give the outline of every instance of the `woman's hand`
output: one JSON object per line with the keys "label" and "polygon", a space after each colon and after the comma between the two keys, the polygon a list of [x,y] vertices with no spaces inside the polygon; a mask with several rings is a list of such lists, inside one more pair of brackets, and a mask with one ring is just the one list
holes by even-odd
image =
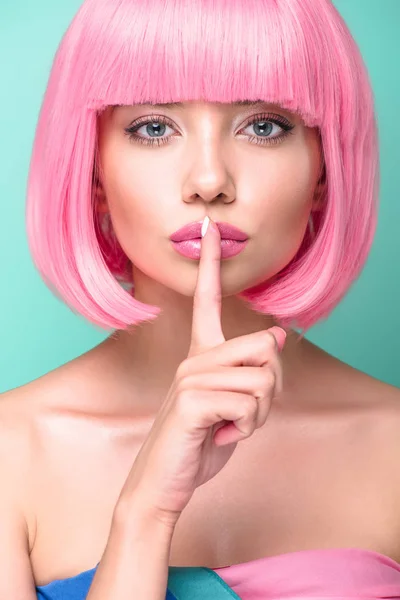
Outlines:
{"label": "woman's hand", "polygon": [[279,326],[225,341],[221,326],[220,249],[220,236],[218,228],[211,221],[202,242],[197,283],[194,298],[191,342],[188,357],[179,365],[172,384],[149,433],[138,454],[122,490],[119,501],[129,511],[129,503],[161,518],[174,527],[196,488],[214,477],[223,467],[232,455],[238,442],[249,437],[266,422],[273,398],[282,391],[282,370],[279,352],[284,344],[286,334]]}

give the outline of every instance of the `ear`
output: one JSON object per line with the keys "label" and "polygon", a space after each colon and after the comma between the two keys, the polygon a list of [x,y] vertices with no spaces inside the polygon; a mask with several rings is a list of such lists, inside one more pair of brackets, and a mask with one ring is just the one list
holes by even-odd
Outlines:
{"label": "ear", "polygon": [[101,214],[109,213],[109,209],[105,192],[103,187],[101,183],[97,180],[94,185],[94,191],[96,211]]}
{"label": "ear", "polygon": [[325,164],[322,169],[322,173],[315,189],[313,202],[312,205],[312,211],[321,211],[325,207],[326,199],[326,193],[325,195],[326,187],[326,175]]}

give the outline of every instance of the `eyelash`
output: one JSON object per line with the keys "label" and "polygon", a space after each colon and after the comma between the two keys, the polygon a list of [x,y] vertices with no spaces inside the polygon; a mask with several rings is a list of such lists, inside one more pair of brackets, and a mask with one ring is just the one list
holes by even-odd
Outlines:
{"label": "eyelash", "polygon": [[[292,134],[292,130],[296,127],[283,117],[269,114],[255,115],[241,130],[256,123],[267,122],[271,122],[279,126],[283,129],[283,133],[272,138],[265,138],[254,136],[250,136],[251,143],[266,145],[274,145],[283,141],[287,136]],[[133,124],[124,130],[130,141],[135,142],[149,146],[155,145],[160,146],[169,143],[171,136],[162,138],[146,138],[136,135],[136,131],[141,127],[150,123],[163,123],[173,128],[171,122],[164,116],[151,115],[151,116]]]}

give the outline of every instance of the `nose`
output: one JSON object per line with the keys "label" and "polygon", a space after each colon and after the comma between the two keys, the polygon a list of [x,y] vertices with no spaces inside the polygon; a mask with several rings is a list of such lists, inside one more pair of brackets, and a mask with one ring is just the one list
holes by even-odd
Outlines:
{"label": "nose", "polygon": [[233,177],[227,165],[227,160],[219,143],[209,141],[203,144],[201,148],[197,146],[194,151],[195,156],[193,157],[183,192],[183,200],[187,203],[191,203],[199,201],[207,204],[218,201],[228,204],[233,202],[236,196],[236,192]]}

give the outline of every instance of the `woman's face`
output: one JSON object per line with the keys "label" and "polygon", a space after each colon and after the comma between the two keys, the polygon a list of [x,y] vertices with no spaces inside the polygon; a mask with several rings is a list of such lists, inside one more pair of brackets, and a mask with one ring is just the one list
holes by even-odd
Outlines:
{"label": "woman's face", "polygon": [[101,210],[109,209],[115,233],[123,249],[133,264],[134,279],[138,271],[182,295],[193,296],[196,281],[198,261],[182,256],[176,252],[168,236],[187,223],[201,221],[207,215],[215,221],[233,224],[245,232],[249,239],[244,250],[236,256],[221,260],[221,283],[223,296],[235,294],[273,277],[294,257],[306,231],[309,215],[317,197],[316,193],[322,158],[318,130],[306,127],[299,116],[271,104],[261,103],[250,105],[201,102],[185,102],[178,106],[146,105],[108,107],[99,118],[99,149],[103,175],[99,206]]}

